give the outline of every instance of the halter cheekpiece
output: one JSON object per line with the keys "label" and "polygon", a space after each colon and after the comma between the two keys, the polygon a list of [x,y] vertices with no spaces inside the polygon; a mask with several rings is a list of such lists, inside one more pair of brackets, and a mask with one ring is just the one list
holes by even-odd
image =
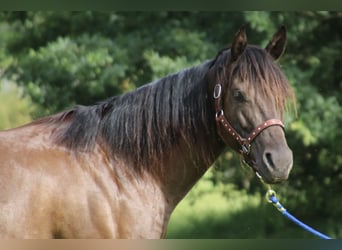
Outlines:
{"label": "halter cheekpiece", "polygon": [[227,137],[227,135],[229,136],[241,146],[237,149],[233,147],[236,151],[243,155],[245,162],[252,166],[254,165],[253,160],[250,155],[251,149],[251,144],[258,135],[264,130],[269,127],[274,126],[279,126],[284,129],[283,123],[278,119],[271,119],[267,120],[261,124],[251,131],[249,135],[245,138],[240,135],[234,128],[228,120],[224,114],[222,103],[222,85],[219,81],[215,86],[213,91],[213,95],[215,107],[215,117],[217,129],[217,132],[225,144],[232,146]]}

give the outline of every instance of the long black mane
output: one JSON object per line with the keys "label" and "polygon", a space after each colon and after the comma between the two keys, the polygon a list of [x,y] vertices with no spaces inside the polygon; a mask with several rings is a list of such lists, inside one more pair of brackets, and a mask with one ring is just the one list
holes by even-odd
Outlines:
{"label": "long black mane", "polygon": [[48,119],[54,123],[63,121],[65,123],[56,133],[58,142],[75,151],[84,151],[91,150],[95,144],[101,142],[117,157],[130,160],[138,167],[155,168],[154,163],[159,162],[167,155],[171,147],[177,145],[181,142],[189,148],[201,152],[202,160],[206,162],[212,157],[211,149],[207,147],[205,139],[208,134],[215,134],[214,124],[214,114],[208,103],[206,75],[212,62],[208,61],[198,66],[183,70],[178,73],[169,75],[161,79],[143,86],[133,91],[104,101],[92,106],[78,106]]}

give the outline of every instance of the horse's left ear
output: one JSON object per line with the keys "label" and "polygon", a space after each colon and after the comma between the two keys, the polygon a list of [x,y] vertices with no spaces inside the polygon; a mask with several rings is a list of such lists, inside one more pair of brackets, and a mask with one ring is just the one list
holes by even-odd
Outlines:
{"label": "horse's left ear", "polygon": [[243,52],[245,49],[247,45],[247,37],[244,26],[243,25],[235,35],[234,40],[231,47],[231,61],[229,62],[233,62],[236,61]]}
{"label": "horse's left ear", "polygon": [[265,48],[266,51],[276,60],[282,55],[285,49],[286,42],[287,36],[286,28],[283,25],[273,36],[271,40],[270,40],[268,44]]}

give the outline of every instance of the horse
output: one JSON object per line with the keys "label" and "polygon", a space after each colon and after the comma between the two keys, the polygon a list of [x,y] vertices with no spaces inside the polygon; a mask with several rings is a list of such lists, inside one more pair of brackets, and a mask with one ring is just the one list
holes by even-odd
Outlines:
{"label": "horse", "polygon": [[59,113],[38,119],[19,127],[0,132],[0,238],[165,238],[169,216],[178,204],[227,147],[239,153],[250,167],[268,183],[284,182],[288,177],[292,167],[293,156],[285,137],[283,118],[289,99],[294,95],[286,77],[276,60],[284,53],[286,41],[286,30],[283,26],[274,34],[265,48],[247,44],[246,30],[243,26],[236,33],[230,46],[219,51],[216,56],[198,65],[164,77],[131,91],[88,106],[76,106]]}

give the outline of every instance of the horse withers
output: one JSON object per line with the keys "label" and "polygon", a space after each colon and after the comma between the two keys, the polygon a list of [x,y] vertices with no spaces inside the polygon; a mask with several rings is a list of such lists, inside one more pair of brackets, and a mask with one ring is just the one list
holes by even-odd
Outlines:
{"label": "horse withers", "polygon": [[292,166],[292,153],[287,144],[282,123],[284,109],[287,99],[294,96],[286,78],[275,61],[284,52],[287,31],[282,27],[272,38],[265,49],[247,44],[247,36],[243,28],[237,32],[230,47],[219,52],[216,57],[199,65],[162,78],[123,95],[117,96],[91,106],[77,106],[64,112],[37,120],[24,126],[0,132],[0,237],[5,238],[159,238],[165,236],[168,220],[175,207],[212,164],[227,146],[241,153],[247,163],[268,183],[276,183],[287,179]]}

